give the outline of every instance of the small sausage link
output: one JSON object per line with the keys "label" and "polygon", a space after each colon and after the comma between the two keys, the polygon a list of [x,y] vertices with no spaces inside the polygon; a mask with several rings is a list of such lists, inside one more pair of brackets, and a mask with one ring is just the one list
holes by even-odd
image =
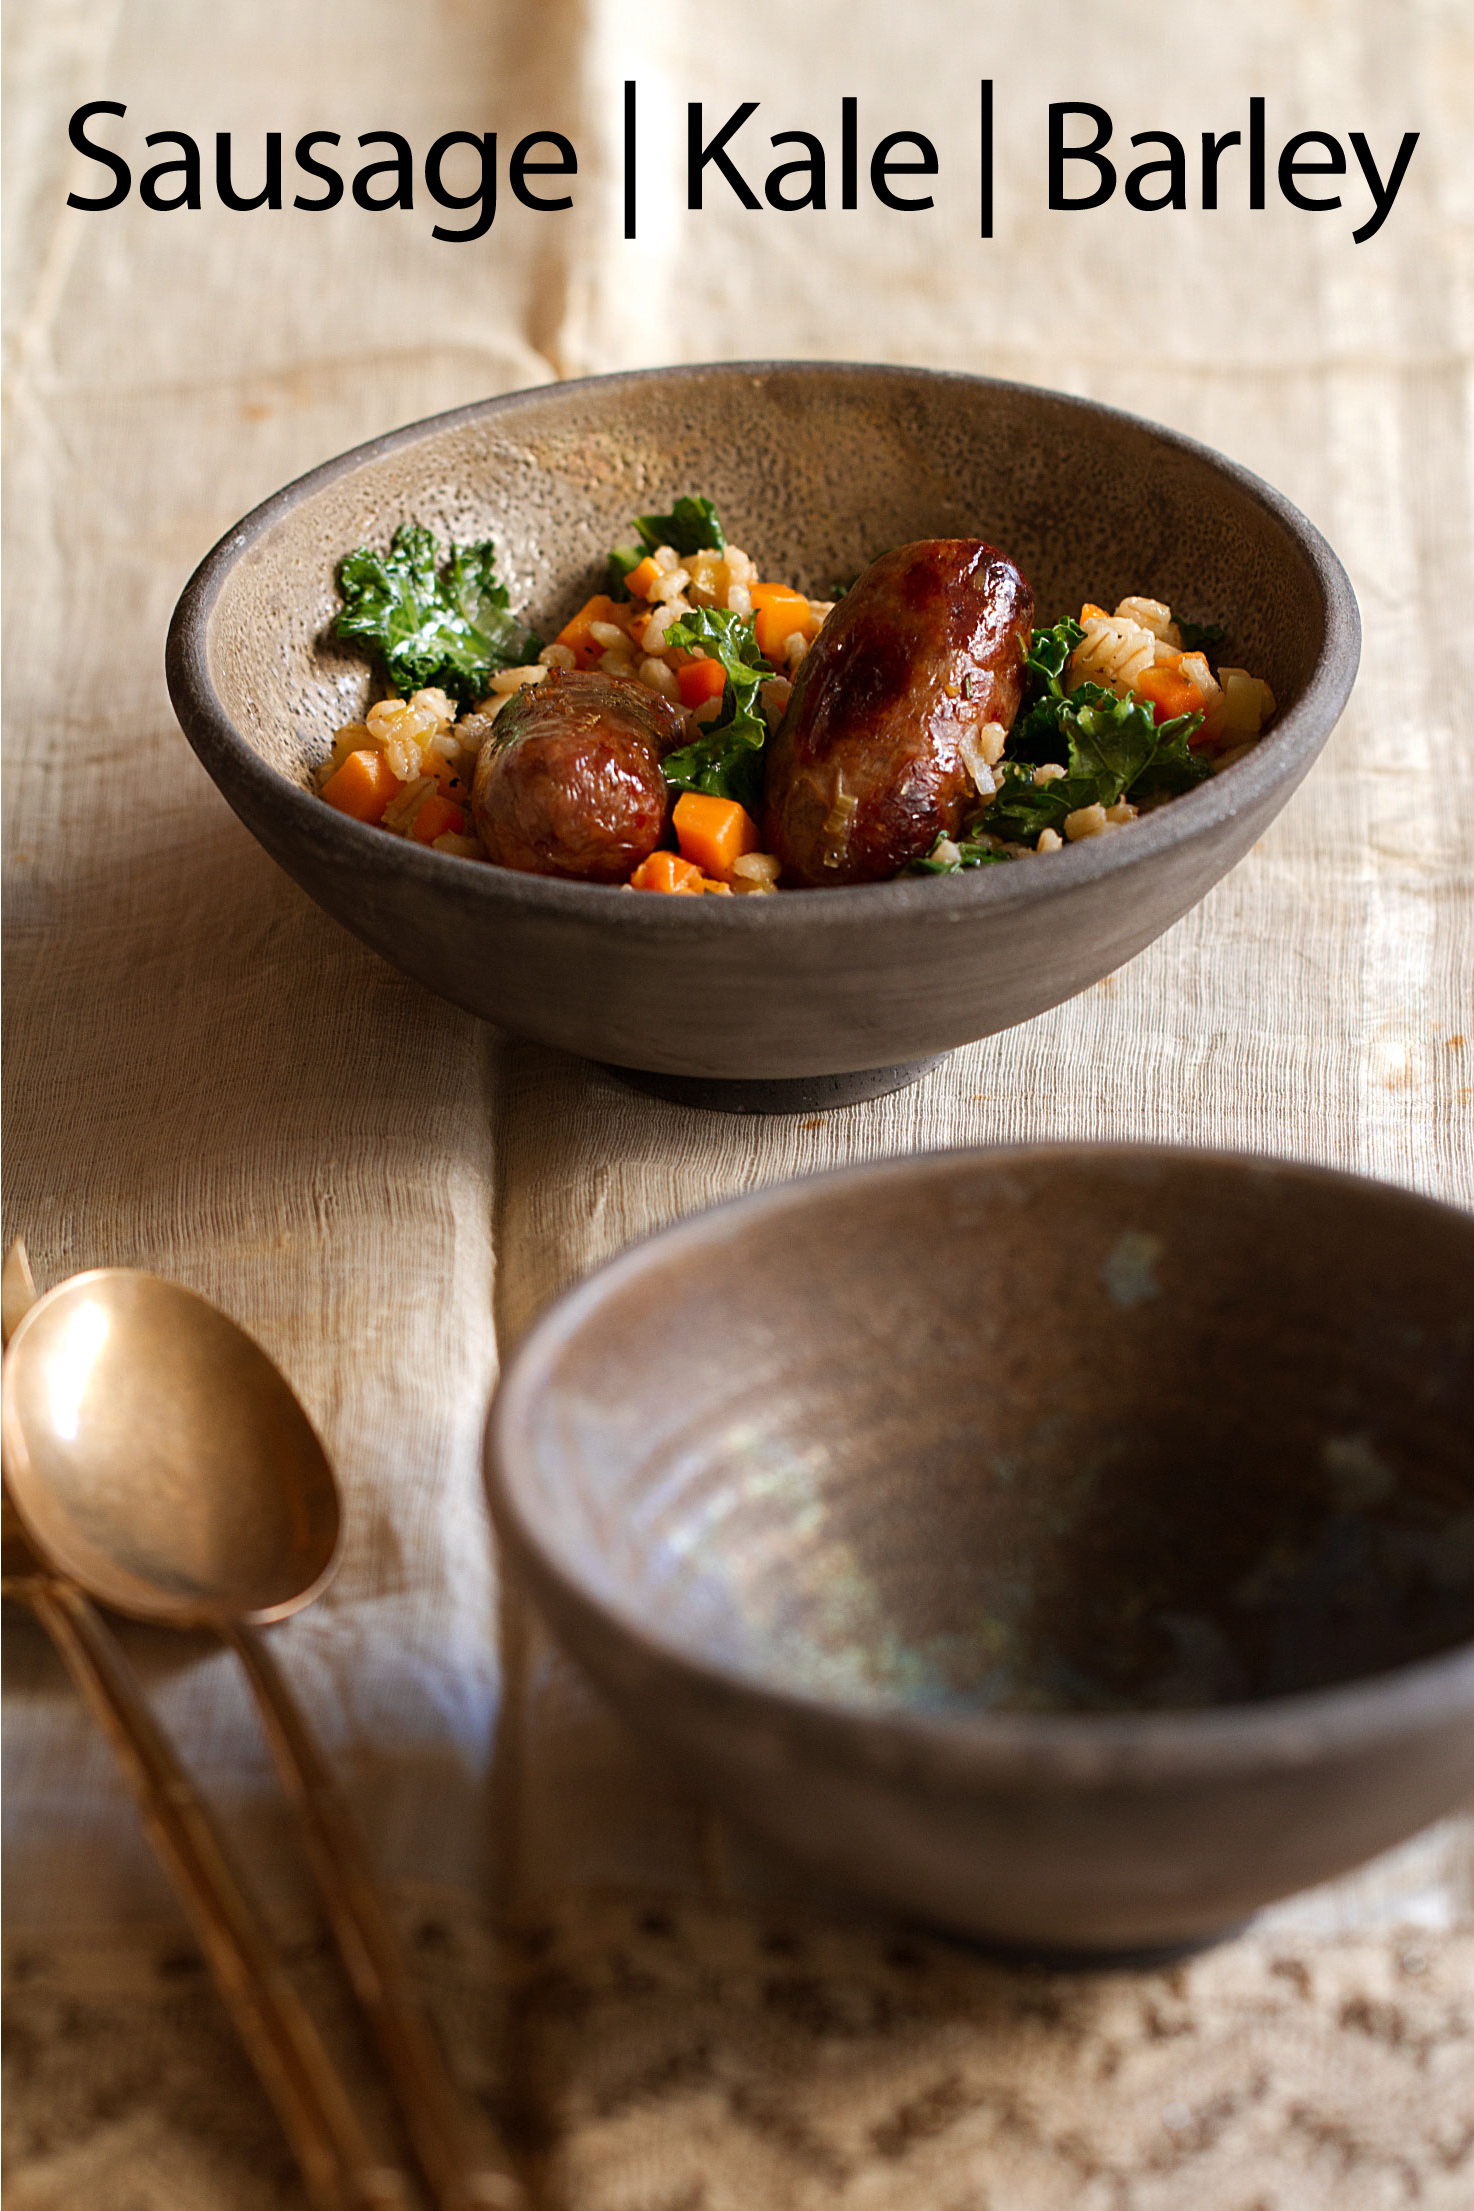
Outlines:
{"label": "small sausage link", "polygon": [[537,687],[518,691],[500,713],[478,756],[472,792],[473,817],[489,858],[501,866],[560,878],[608,884],[622,884],[660,842],[668,813],[668,792],[660,760],[684,735],[683,717],[664,697],[638,683],[601,674],[553,668]]}

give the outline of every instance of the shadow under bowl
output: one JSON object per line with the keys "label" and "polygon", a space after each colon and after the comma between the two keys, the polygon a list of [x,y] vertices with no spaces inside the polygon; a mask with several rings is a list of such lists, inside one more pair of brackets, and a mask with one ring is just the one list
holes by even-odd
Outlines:
{"label": "shadow under bowl", "polygon": [[[950,1049],[1026,1020],[1098,981],[1179,919],[1245,853],[1296,788],[1336,723],[1357,672],[1360,622],[1346,573],[1321,536],[1289,503],[1249,473],[1188,439],[1088,401],[979,377],[893,367],[763,363],[668,368],[537,388],[435,417],[364,445],[289,485],[240,522],[203,562],[175,609],[166,655],[172,703],[200,760],[250,831],[311,897],[397,967],[442,996],[517,1033],[659,1080],[663,1094],[743,1110],[807,1110],[893,1089]],[[413,518],[457,540],[492,535],[513,607],[549,636],[603,579],[608,547],[627,538],[631,516],[698,490],[713,497],[731,535],[769,573],[826,597],[888,546],[932,535],[983,535],[1012,554],[1032,583],[1042,620],[1139,591],[1230,627],[1223,656],[1268,679],[1281,709],[1267,738],[1244,762],[1119,834],[1073,845],[1046,861],[803,895],[721,900],[667,898],[537,877],[436,853],[335,813],[308,786],[338,727],[362,714],[372,694],[368,664],[331,639],[339,559]]]}
{"label": "shadow under bowl", "polygon": [[1056,1147],[917,1156],[783,1186],[700,1216],[636,1247],[551,1308],[513,1359],[488,1425],[487,1476],[497,1526],[555,1630],[633,1724],[664,1742],[735,1819],[822,1873],[918,1918],[962,1933],[1055,1952],[1131,1952],[1210,1939],[1273,1899],[1346,1870],[1443,1814],[1474,1787],[1474,1220],[1431,1201],[1343,1174],[1231,1155],[1132,1147]]}

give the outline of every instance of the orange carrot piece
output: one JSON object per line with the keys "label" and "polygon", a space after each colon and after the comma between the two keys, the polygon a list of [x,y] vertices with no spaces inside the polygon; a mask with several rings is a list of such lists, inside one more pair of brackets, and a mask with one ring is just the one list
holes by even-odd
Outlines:
{"label": "orange carrot piece", "polygon": [[459,835],[465,832],[465,816],[462,807],[438,791],[433,791],[426,796],[416,813],[410,834],[414,841],[430,846],[438,836],[448,832]]}
{"label": "orange carrot piece", "polygon": [[596,667],[605,648],[590,633],[593,622],[610,623],[627,629],[629,611],[604,594],[596,594],[570,619],[555,642],[574,650],[578,667],[585,670]]}
{"label": "orange carrot piece", "polygon": [[1201,710],[1206,702],[1198,687],[1168,663],[1160,662],[1147,669],[1135,682],[1135,693],[1152,704],[1155,721],[1159,724],[1180,715]]}
{"label": "orange carrot piece", "polygon": [[442,794],[453,803],[464,804],[469,794],[470,772],[453,763],[439,749],[426,745],[422,755],[423,772],[434,776]]}
{"label": "orange carrot piece", "polygon": [[374,747],[352,752],[323,786],[320,795],[329,805],[359,821],[376,825],[401,785],[381,752]]}
{"label": "orange carrot piece", "polygon": [[661,571],[652,557],[647,555],[625,578],[626,587],[634,598],[648,599],[652,587],[659,578]]}
{"label": "orange carrot piece", "polygon": [[729,878],[735,860],[761,848],[760,832],[749,814],[737,802],[716,795],[687,791],[677,801],[672,818],[683,858],[696,864],[707,875],[722,881]]}
{"label": "orange carrot piece", "polygon": [[700,895],[702,890],[702,870],[666,849],[659,849],[649,855],[633,873],[630,884],[636,889],[681,894]]}
{"label": "orange carrot piece", "polygon": [[726,681],[725,671],[717,660],[709,659],[691,660],[677,670],[677,680],[682,705],[688,709],[694,709],[711,700],[722,696]]}
{"label": "orange carrot piece", "polygon": [[1092,619],[1108,619],[1106,610],[1091,602],[1086,602],[1082,606],[1079,618],[1082,624]]}
{"label": "orange carrot piece", "polygon": [[759,584],[750,589],[755,612],[755,635],[760,652],[775,665],[785,664],[787,640],[795,633],[802,630],[810,619],[810,604],[805,596],[784,586]]}

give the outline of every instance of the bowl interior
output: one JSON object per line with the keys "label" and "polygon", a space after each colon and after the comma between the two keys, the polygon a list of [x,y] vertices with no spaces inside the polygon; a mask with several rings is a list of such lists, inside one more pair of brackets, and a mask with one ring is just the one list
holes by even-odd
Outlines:
{"label": "bowl interior", "polygon": [[887,547],[925,535],[983,535],[1014,555],[1033,585],[1042,620],[1136,591],[1162,597],[1185,615],[1228,624],[1222,656],[1268,678],[1284,715],[1306,690],[1326,639],[1325,593],[1290,516],[1236,469],[1143,423],[1066,397],[978,379],[904,370],[815,365],[764,368],[727,366],[649,372],[539,389],[433,421],[347,456],[286,493],[226,576],[209,623],[209,670],[227,713],[251,746],[290,780],[304,784],[338,726],[360,714],[372,694],[367,663],[331,641],[337,562],[357,544],[385,545],[398,523],[415,518],[447,538],[495,537],[512,606],[548,637],[603,580],[609,546],[628,539],[630,518],[694,491],[713,497],[730,536],[766,573],[827,597]]}
{"label": "bowl interior", "polygon": [[574,1303],[516,1386],[501,1461],[513,1511],[555,1572],[641,1634],[770,1686],[882,1707],[1114,1711],[1239,1703],[1350,1680],[1443,1651],[1474,1634],[1474,1223],[1409,1195],[1340,1176],[1208,1155],[1046,1149],[1016,1154],[942,1156],[812,1182],[693,1223],[620,1263]]}

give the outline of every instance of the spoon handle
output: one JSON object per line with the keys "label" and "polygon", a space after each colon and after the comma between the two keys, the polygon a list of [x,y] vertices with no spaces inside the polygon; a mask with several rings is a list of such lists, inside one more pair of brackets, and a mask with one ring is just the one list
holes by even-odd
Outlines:
{"label": "spoon handle", "polygon": [[244,1664],[283,1783],[302,1818],[313,1868],[349,1978],[375,2032],[386,2067],[398,2091],[403,2117],[439,2211],[525,2211],[528,2198],[508,2169],[492,2169],[475,2156],[461,2103],[434,2031],[416,1991],[358,1829],[324,1755],[262,1637],[243,1623],[231,1623],[221,1630]]}
{"label": "spoon handle", "polygon": [[146,1831],[192,1923],[238,2032],[294,2149],[315,2211],[408,2211],[404,2178],[378,2158],[361,2127],[334,2064],[286,1972],[274,1943],[239,1880],[214,1821],[150,1712],[122,1649],[87,1597],[71,1584],[35,1571],[6,1581],[6,1590],[27,1602],[55,1645],[83,1697],[111,1743],[139,1805]]}

